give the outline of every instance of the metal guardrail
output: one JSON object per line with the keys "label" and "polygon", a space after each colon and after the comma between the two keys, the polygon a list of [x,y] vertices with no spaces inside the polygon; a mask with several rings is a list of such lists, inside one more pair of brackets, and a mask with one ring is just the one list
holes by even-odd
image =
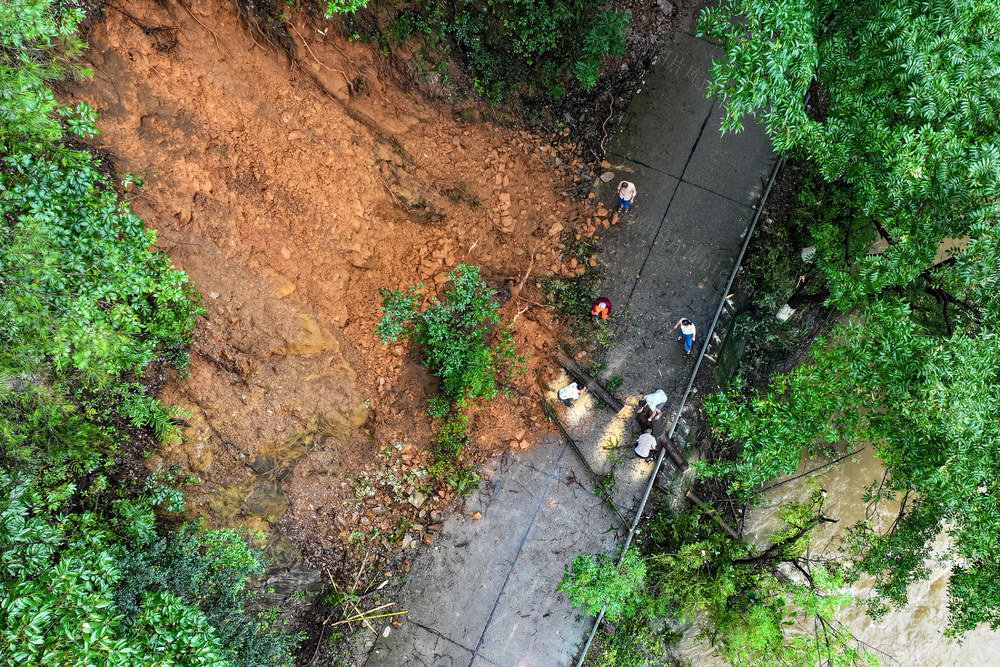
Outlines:
{"label": "metal guardrail", "polygon": [[[683,394],[670,429],[666,437],[671,440],[680,420],[681,415],[711,341],[718,321],[738,272],[755,229],[777,176],[786,161],[782,158],[775,163],[765,190],[760,199],[754,216],[716,311],[711,325],[705,337],[687,386]],[[646,489],[629,529],[619,557],[620,564],[632,541],[665,456],[667,447],[661,447]],[[576,663],[576,667],[581,667],[605,614],[603,607],[593,625],[592,629]]]}

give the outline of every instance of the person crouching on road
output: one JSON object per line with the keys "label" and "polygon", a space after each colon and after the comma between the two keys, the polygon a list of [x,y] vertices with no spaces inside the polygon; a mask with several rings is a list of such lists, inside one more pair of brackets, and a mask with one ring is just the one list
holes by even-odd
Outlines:
{"label": "person crouching on road", "polygon": [[557,394],[559,399],[568,407],[572,407],[575,401],[587,391],[587,387],[579,387],[577,383],[574,382],[569,385],[560,389]]}
{"label": "person crouching on road", "polygon": [[696,327],[691,321],[686,318],[682,318],[675,324],[674,329],[680,328],[680,332],[678,337],[678,341],[683,340],[685,353],[690,357],[693,343],[696,339]]}
{"label": "person crouching on road", "polygon": [[668,400],[666,393],[661,389],[650,394],[643,396],[642,403],[637,414],[640,419],[645,418],[650,422],[659,419]]}
{"label": "person crouching on road", "polygon": [[643,459],[648,463],[652,462],[653,458],[653,453],[658,450],[658,444],[650,429],[646,429],[644,433],[639,436],[634,450],[637,457]]}
{"label": "person crouching on road", "polygon": [[599,317],[602,321],[607,319],[611,313],[611,301],[604,297],[600,297],[593,302],[591,310],[592,316]]}

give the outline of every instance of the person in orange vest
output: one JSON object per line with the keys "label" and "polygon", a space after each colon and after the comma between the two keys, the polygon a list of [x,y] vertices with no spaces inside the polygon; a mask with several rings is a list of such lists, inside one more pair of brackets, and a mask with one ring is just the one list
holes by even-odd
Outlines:
{"label": "person in orange vest", "polygon": [[607,320],[611,313],[611,303],[606,297],[599,297],[592,305],[591,314],[596,317],[600,317],[601,320]]}

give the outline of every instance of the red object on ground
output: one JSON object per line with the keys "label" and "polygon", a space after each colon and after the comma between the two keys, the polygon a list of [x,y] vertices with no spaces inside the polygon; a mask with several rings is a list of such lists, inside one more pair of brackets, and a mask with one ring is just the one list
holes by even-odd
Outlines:
{"label": "red object on ground", "polygon": [[606,320],[611,313],[611,303],[607,298],[599,297],[592,305],[591,314],[594,316],[599,316],[602,320]]}

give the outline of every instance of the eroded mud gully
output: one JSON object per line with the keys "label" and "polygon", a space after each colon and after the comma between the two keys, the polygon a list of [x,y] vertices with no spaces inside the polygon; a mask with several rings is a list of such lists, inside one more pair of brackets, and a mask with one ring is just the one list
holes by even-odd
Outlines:
{"label": "eroded mud gully", "polygon": [[[270,553],[287,565],[301,551],[308,567],[338,569],[363,544],[389,545],[385,537],[401,529],[415,540],[438,518],[434,508],[454,497],[447,489],[427,501],[414,492],[413,472],[429,461],[430,422],[425,413],[431,380],[408,345],[383,346],[372,333],[379,317],[379,288],[403,288],[422,282],[439,289],[456,263],[477,264],[506,298],[505,318],[517,316],[515,338],[530,367],[517,383],[515,400],[500,400],[474,413],[469,458],[475,462],[510,444],[525,446],[542,427],[537,376],[548,374],[549,353],[558,331],[533,283],[536,277],[584,273],[559,245],[588,212],[565,194],[572,184],[546,166],[533,136],[484,124],[461,124],[441,104],[425,100],[368,48],[318,30],[304,17],[291,17],[293,47],[287,52],[269,45],[242,23],[231,3],[207,1],[165,5],[139,1],[111,9],[86,34],[92,79],[64,86],[65,101],[87,100],[101,115],[93,145],[112,156],[120,181],[127,171],[145,180],[143,188],[131,187],[133,208],[158,234],[157,246],[199,286],[207,312],[194,331],[189,376],[168,381],[159,397],[190,412],[185,438],[149,461],[150,468],[176,466],[202,480],[189,494],[188,513],[207,517],[213,525],[241,525],[268,533]],[[358,492],[377,467],[399,471],[395,483],[373,483],[371,496]],[[523,293],[517,290],[530,267]]]}

